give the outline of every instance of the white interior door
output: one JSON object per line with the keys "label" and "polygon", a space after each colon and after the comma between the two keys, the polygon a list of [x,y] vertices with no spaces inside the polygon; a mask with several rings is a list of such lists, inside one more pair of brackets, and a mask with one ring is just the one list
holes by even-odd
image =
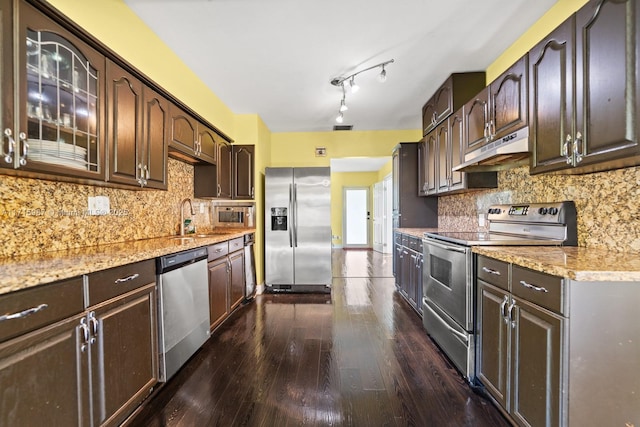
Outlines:
{"label": "white interior door", "polygon": [[393,194],[392,177],[390,173],[383,179],[383,201],[384,205],[383,212],[383,226],[382,253],[392,253],[393,249],[393,227],[392,223],[393,213]]}
{"label": "white interior door", "polygon": [[368,208],[369,192],[369,187],[344,187],[343,192],[344,203],[343,234],[344,237],[343,242],[345,248],[364,248],[369,246],[369,233],[368,220],[369,212]]}
{"label": "white interior door", "polygon": [[383,253],[384,235],[384,184],[382,181],[374,184],[373,197],[373,250]]}

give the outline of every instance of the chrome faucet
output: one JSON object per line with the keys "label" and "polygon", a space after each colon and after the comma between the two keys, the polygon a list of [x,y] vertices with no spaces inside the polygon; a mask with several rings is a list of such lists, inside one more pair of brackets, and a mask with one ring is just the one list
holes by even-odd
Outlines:
{"label": "chrome faucet", "polygon": [[184,208],[185,204],[188,204],[190,208],[190,212],[191,216],[195,215],[192,204],[191,200],[188,198],[186,198],[181,202],[180,207],[180,236],[184,236],[185,234],[184,221]]}

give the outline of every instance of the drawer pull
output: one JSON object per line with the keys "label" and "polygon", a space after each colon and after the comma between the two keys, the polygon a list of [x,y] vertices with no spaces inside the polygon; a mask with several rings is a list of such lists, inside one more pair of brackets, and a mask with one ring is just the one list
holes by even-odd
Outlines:
{"label": "drawer pull", "polygon": [[486,267],[482,267],[482,270],[490,274],[496,275],[499,276],[501,275],[500,271],[494,270]]}
{"label": "drawer pull", "polygon": [[127,282],[135,279],[139,277],[140,275],[137,273],[134,274],[127,277],[116,279],[114,283],[117,284]]}
{"label": "drawer pull", "polygon": [[30,308],[20,312],[11,314],[7,314],[0,316],[0,321],[10,320],[24,318],[43,310],[49,306],[46,304],[41,304],[36,307]]}
{"label": "drawer pull", "polygon": [[220,253],[224,250],[221,248],[217,248],[215,252],[218,253]]}
{"label": "drawer pull", "polygon": [[526,288],[531,289],[535,291],[541,292],[548,293],[548,291],[547,289],[543,287],[539,287],[528,283],[523,280],[522,279],[519,283]]}

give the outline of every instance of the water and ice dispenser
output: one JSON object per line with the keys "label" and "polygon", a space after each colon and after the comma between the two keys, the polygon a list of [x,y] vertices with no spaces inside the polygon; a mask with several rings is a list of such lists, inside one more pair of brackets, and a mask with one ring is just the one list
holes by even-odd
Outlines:
{"label": "water and ice dispenser", "polygon": [[286,207],[272,207],[271,210],[271,231],[288,231],[288,215]]}

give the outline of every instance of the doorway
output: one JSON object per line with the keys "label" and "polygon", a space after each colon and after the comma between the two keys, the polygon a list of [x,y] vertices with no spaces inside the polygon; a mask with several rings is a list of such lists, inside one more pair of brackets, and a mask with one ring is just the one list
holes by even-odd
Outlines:
{"label": "doorway", "polygon": [[343,187],[343,204],[344,208],[343,229],[343,234],[344,238],[343,242],[344,248],[369,248],[369,240],[369,191],[369,187]]}

